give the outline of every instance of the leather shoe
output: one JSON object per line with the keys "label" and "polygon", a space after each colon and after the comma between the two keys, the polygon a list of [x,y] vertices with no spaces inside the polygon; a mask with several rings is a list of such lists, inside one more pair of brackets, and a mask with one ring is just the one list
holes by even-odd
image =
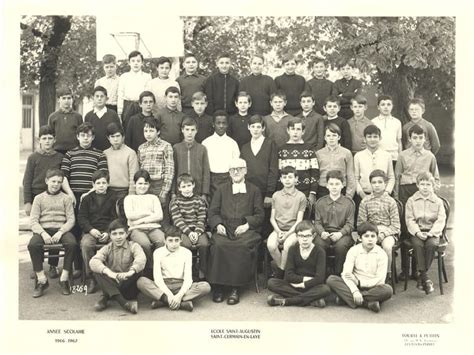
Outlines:
{"label": "leather shoe", "polygon": [[324,299],[325,298],[321,298],[319,299],[318,299],[312,302],[311,303],[312,306],[320,308],[324,308],[326,307],[326,303]]}
{"label": "leather shoe", "polygon": [[69,280],[65,281],[59,281],[59,286],[60,284],[61,291],[63,295],[70,295],[71,293],[71,289],[70,285]]}
{"label": "leather shoe", "polygon": [[49,268],[49,276],[51,279],[55,279],[59,277],[59,273],[58,272],[57,267],[51,265]]}
{"label": "leather shoe", "polygon": [[191,312],[193,311],[193,303],[190,301],[185,301],[180,303],[180,307],[178,307],[182,310],[185,310]]}
{"label": "leather shoe", "polygon": [[343,305],[344,305],[344,301],[341,300],[339,296],[336,295],[335,298],[335,304],[340,306]]}
{"label": "leather shoe", "polygon": [[423,288],[425,292],[427,295],[433,292],[434,290],[433,282],[432,281],[428,279],[429,280],[426,280],[423,286]]}
{"label": "leather shoe", "polygon": [[94,306],[94,309],[99,312],[105,310],[108,306],[107,302],[108,302],[109,297],[107,295],[103,294],[99,300]]}
{"label": "leather shoe", "polygon": [[95,279],[91,276],[87,281],[86,285],[87,287],[87,292],[88,294],[92,294],[96,292],[97,290],[97,283]]}
{"label": "leather shoe", "polygon": [[380,303],[377,301],[373,301],[375,302],[368,302],[367,306],[369,310],[374,311],[372,312],[376,313],[380,312]]}
{"label": "leather shoe", "polygon": [[39,283],[37,280],[35,283],[35,287],[33,293],[33,297],[36,298],[40,297],[44,294],[44,290],[45,290],[49,287],[49,283],[47,279],[45,283]]}
{"label": "leather shoe", "polygon": [[168,306],[165,303],[160,300],[153,300],[151,303],[151,309],[155,309],[164,307]]}
{"label": "leather shoe", "polygon": [[213,296],[213,301],[217,303],[223,302],[224,298],[223,292],[221,291],[214,291]]}
{"label": "leather shoe", "polygon": [[270,306],[285,306],[285,299],[277,296],[275,295],[269,295],[267,299],[267,304]]}
{"label": "leather shoe", "polygon": [[240,299],[239,300],[239,295],[238,290],[234,288],[235,289],[232,289],[231,293],[227,300],[227,304],[230,305],[234,305],[239,303]]}
{"label": "leather shoe", "polygon": [[124,309],[129,312],[133,314],[137,314],[138,310],[138,304],[136,300],[133,300],[126,302],[123,306]]}

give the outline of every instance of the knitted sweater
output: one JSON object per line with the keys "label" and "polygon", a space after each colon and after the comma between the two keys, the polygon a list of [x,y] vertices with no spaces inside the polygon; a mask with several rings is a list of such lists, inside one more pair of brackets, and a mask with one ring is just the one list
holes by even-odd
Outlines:
{"label": "knitted sweater", "polygon": [[36,196],[34,199],[30,216],[31,226],[33,233],[41,234],[46,229],[57,229],[63,233],[70,231],[73,227],[75,223],[74,211],[71,198],[61,191],[53,196],[46,191]]}
{"label": "knitted sweater", "polygon": [[170,202],[170,211],[173,223],[177,227],[186,235],[194,231],[200,234],[204,233],[206,218],[206,205],[201,197],[194,195],[190,197],[185,197],[179,194]]}

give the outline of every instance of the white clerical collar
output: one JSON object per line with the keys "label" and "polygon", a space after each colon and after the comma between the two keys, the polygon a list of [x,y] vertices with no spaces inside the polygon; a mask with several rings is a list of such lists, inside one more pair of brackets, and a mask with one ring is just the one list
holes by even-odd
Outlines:
{"label": "white clerical collar", "polygon": [[246,188],[245,181],[243,181],[239,183],[233,183],[232,186],[232,190],[233,194],[244,193],[244,194],[247,193]]}

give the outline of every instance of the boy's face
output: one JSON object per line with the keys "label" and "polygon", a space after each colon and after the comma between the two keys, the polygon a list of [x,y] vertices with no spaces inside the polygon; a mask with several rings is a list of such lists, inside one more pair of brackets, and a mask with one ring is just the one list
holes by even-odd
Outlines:
{"label": "boy's face", "polygon": [[248,124],[248,128],[252,137],[256,139],[261,137],[263,133],[264,129],[261,123],[254,123],[249,125]]}
{"label": "boy's face", "polygon": [[168,107],[172,109],[176,109],[178,107],[178,103],[180,99],[180,94],[178,93],[168,92],[168,93],[166,96],[166,103]]}
{"label": "boy's face", "polygon": [[158,135],[158,130],[154,127],[152,127],[147,124],[145,124],[144,131],[144,137],[148,143],[156,139]]}
{"label": "boy's face", "polygon": [[181,237],[177,236],[166,236],[165,241],[166,248],[171,252],[175,252],[180,247],[181,241]]}
{"label": "boy's face", "polygon": [[353,112],[355,117],[360,118],[362,118],[364,115],[367,108],[367,107],[365,104],[361,104],[356,101],[353,100],[351,105],[351,109]]}
{"label": "boy's face", "polygon": [[202,115],[204,112],[207,106],[207,104],[206,100],[202,99],[198,100],[193,100],[191,104],[194,110],[198,115]]}
{"label": "boy's face", "polygon": [[152,112],[153,107],[155,102],[153,98],[145,96],[145,98],[144,96],[139,104],[142,110],[142,113],[145,115],[150,115]]}
{"label": "boy's face", "polygon": [[315,77],[319,78],[323,78],[325,74],[326,70],[326,68],[323,62],[318,62],[313,65],[313,73]]}
{"label": "boy's face", "polygon": [[373,177],[370,182],[372,189],[375,194],[380,194],[384,192],[386,187],[386,183],[383,177],[377,176],[378,177]]}
{"label": "boy's face", "polygon": [[289,135],[291,143],[292,142],[300,142],[302,138],[304,131],[301,123],[295,123],[292,127],[288,127],[287,131]]}
{"label": "boy's face", "polygon": [[129,60],[129,64],[133,72],[138,72],[142,69],[143,63],[143,61],[140,55],[136,55],[138,56],[132,57]]}
{"label": "boy's face", "polygon": [[194,183],[190,182],[181,182],[178,188],[179,192],[184,196],[187,197],[192,196],[195,185]]}
{"label": "boy's face", "polygon": [[220,73],[225,74],[227,74],[229,71],[231,66],[231,62],[230,58],[222,57],[217,60],[217,67]]}
{"label": "boy's face", "polygon": [[364,249],[370,251],[368,250],[372,250],[375,246],[377,242],[378,237],[376,233],[372,231],[368,231],[363,234],[360,237],[361,242]]}
{"label": "boy's face", "polygon": [[353,72],[353,68],[349,65],[347,64],[340,69],[341,71],[342,76],[347,80],[350,80],[352,78]]}
{"label": "boy's face", "polygon": [[426,180],[422,180],[417,183],[417,187],[420,192],[422,196],[426,197],[430,195],[433,191],[433,185],[432,181]]}
{"label": "boy's face", "polygon": [[334,102],[328,101],[323,108],[325,109],[323,110],[327,113],[328,117],[336,117],[340,109],[339,104],[336,102]]}
{"label": "boy's face", "polygon": [[262,58],[257,57],[253,57],[250,63],[250,65],[251,73],[255,75],[259,75],[262,73],[263,69],[264,62]]}
{"label": "boy's face", "polygon": [[62,182],[63,182],[63,178],[60,176],[52,176],[52,177],[45,179],[46,184],[47,186],[47,190],[50,194],[54,194],[58,193],[61,188]]}
{"label": "boy's face", "polygon": [[220,136],[224,135],[226,133],[228,125],[227,118],[226,116],[216,116],[214,120],[214,128],[216,133]]}
{"label": "boy's face", "polygon": [[184,60],[183,64],[183,68],[184,68],[186,73],[190,74],[194,74],[196,72],[198,65],[196,58],[192,57],[188,57]]}
{"label": "boy's face", "polygon": [[304,230],[299,232],[296,234],[298,242],[303,249],[305,249],[309,247],[313,242],[313,240],[315,236],[310,228],[309,230]]}
{"label": "boy's face", "polygon": [[119,247],[123,245],[126,242],[127,234],[126,230],[123,228],[118,228],[111,231],[110,232],[110,236],[111,240],[114,245]]}
{"label": "boy's face", "polygon": [[60,96],[58,100],[59,100],[59,107],[64,110],[70,110],[72,107],[73,100],[72,95],[68,94],[66,95]]}
{"label": "boy's face", "polygon": [[77,138],[79,142],[79,144],[82,148],[86,148],[90,147],[91,144],[95,137],[94,136],[91,131],[87,132],[79,132],[81,133],[77,134]]}
{"label": "boy's face", "polygon": [[326,144],[330,147],[334,147],[338,145],[340,139],[340,135],[337,133],[331,132],[331,131],[327,129],[325,132],[325,140]]}
{"label": "boy's face", "polygon": [[195,125],[187,125],[182,128],[182,131],[185,143],[190,143],[194,142],[195,136],[197,132],[197,129]]}
{"label": "boy's face", "polygon": [[421,106],[417,104],[410,104],[408,110],[410,116],[412,120],[416,120],[421,119],[423,114],[423,110]]}
{"label": "boy's face", "polygon": [[239,113],[247,114],[248,110],[251,105],[248,98],[246,97],[238,97],[238,98],[235,103],[239,111]]}
{"label": "boy's face", "polygon": [[150,185],[148,181],[147,181],[142,177],[141,177],[135,182],[135,186],[136,194],[138,195],[142,195],[146,194],[148,190]]}
{"label": "boy's face", "polygon": [[365,139],[365,141],[368,147],[372,149],[377,149],[379,146],[380,140],[380,136],[377,134],[368,134],[364,137]]}
{"label": "boy's face", "polygon": [[283,99],[283,98],[276,96],[271,100],[271,102],[270,103],[272,107],[273,111],[280,113],[284,111],[283,110],[286,104],[286,100]]}
{"label": "boy's face", "polygon": [[159,64],[157,67],[158,77],[161,79],[166,79],[169,77],[169,73],[171,69],[170,63],[166,62],[165,63]]}
{"label": "boy's face", "polygon": [[39,144],[41,149],[46,151],[48,152],[52,150],[55,141],[55,137],[53,135],[49,134],[46,134],[39,137]]}
{"label": "boy's face", "polygon": [[411,143],[415,150],[420,150],[423,148],[425,141],[425,134],[420,134],[412,133],[409,139]]}
{"label": "boy's face", "polygon": [[289,173],[281,175],[280,180],[284,188],[293,188],[296,184],[298,180],[298,178],[292,173]]}
{"label": "boy's face", "polygon": [[108,183],[106,179],[104,178],[98,178],[93,184],[94,188],[97,193],[102,194],[106,193],[108,187]]}
{"label": "boy's face", "polygon": [[123,135],[119,132],[116,133],[108,136],[108,139],[110,143],[114,149],[117,149],[121,147],[124,141],[124,139]]}
{"label": "boy's face", "polygon": [[106,63],[108,64],[104,64],[103,67],[106,77],[111,78],[109,77],[114,77],[116,74],[117,67],[116,63]]}
{"label": "boy's face", "polygon": [[286,62],[283,65],[284,70],[287,75],[293,75],[295,72],[297,64],[295,60],[290,60]]}
{"label": "boy's face", "polygon": [[98,109],[102,109],[105,105],[107,100],[107,96],[101,91],[96,91],[94,94],[93,99],[94,107]]}
{"label": "boy's face", "polygon": [[304,112],[310,112],[313,108],[315,104],[314,100],[310,97],[302,97],[300,101],[300,103],[301,107]]}
{"label": "boy's face", "polygon": [[327,188],[332,196],[339,196],[343,188],[343,182],[336,178],[330,178],[327,182]]}
{"label": "boy's face", "polygon": [[382,115],[386,115],[386,116],[390,115],[393,107],[393,104],[391,100],[381,100],[378,106],[379,111]]}

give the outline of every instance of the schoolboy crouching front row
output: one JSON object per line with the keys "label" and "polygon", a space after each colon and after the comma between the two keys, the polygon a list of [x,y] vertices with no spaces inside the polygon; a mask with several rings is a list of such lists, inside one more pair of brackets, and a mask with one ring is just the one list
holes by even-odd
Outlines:
{"label": "schoolboy crouching front row", "polygon": [[388,258],[383,249],[377,245],[378,231],[377,227],[369,222],[365,222],[358,226],[358,232],[361,243],[354,246],[348,251],[341,276],[331,275],[327,280],[327,284],[337,296],[336,303],[340,303],[341,300],[353,309],[359,306],[365,307],[376,313],[380,312],[380,303],[390,299],[393,293],[393,288],[389,285],[385,284]]}

